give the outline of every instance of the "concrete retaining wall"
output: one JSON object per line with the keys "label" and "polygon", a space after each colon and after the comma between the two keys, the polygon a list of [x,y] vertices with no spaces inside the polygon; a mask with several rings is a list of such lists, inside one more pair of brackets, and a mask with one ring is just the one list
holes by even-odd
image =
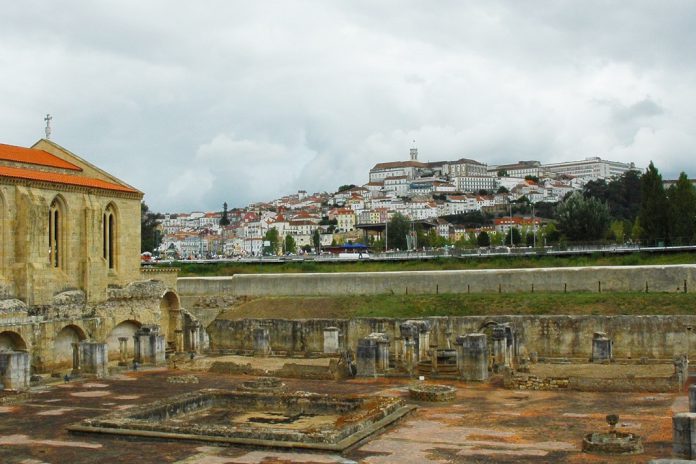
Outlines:
{"label": "concrete retaining wall", "polygon": [[208,298],[216,296],[329,296],[333,295],[406,293],[427,294],[439,293],[542,292],[679,292],[691,292],[696,288],[696,265],[671,265],[667,266],[623,266],[480,270],[383,272],[280,274],[240,274],[228,277],[191,277],[179,278],[177,284],[182,303],[188,308],[196,298]]}

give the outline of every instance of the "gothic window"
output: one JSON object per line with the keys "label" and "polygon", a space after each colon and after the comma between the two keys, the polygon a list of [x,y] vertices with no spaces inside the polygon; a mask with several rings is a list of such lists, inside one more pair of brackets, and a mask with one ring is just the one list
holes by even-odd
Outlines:
{"label": "gothic window", "polygon": [[103,257],[107,263],[108,269],[114,269],[116,265],[117,227],[115,209],[113,204],[109,204],[105,210],[103,216]]}
{"label": "gothic window", "polygon": [[49,256],[49,263],[52,268],[63,268],[65,249],[65,210],[59,198],[55,198],[51,204],[49,210],[49,226],[48,230]]}

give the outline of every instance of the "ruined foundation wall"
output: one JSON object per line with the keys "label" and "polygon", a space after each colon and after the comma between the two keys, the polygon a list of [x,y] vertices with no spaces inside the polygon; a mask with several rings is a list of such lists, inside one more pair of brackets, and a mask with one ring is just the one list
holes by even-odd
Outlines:
{"label": "ruined foundation wall", "polygon": [[[563,357],[589,360],[592,354],[592,338],[594,332],[605,332],[614,342],[614,357],[622,358],[672,359],[675,353],[685,353],[688,347],[696,355],[696,340],[688,341],[687,336],[696,336],[686,328],[696,326],[696,316],[589,316],[496,316],[440,317],[426,318],[432,325],[430,343],[442,348],[447,347],[446,333],[451,331],[452,336],[450,341],[453,345],[455,336],[482,331],[488,322],[509,323],[517,333],[521,356],[535,353],[540,357]],[[253,350],[252,335],[254,328],[262,326],[269,330],[271,351],[292,354],[323,351],[323,332],[326,327],[337,327],[342,335],[341,343],[356,352],[358,340],[374,332],[387,333],[391,342],[390,351],[397,352],[397,339],[400,335],[399,326],[405,320],[399,319],[360,318],[351,320],[312,319],[308,320],[215,320],[208,328],[212,350]]]}
{"label": "ruined foundation wall", "polygon": [[690,292],[696,287],[696,265],[671,265],[667,266],[623,266],[480,270],[385,272],[281,274],[240,274],[229,277],[187,277],[178,279],[178,290],[188,308],[199,298],[246,296],[321,296],[359,294],[402,294],[406,293],[423,294],[433,293],[551,292]]}

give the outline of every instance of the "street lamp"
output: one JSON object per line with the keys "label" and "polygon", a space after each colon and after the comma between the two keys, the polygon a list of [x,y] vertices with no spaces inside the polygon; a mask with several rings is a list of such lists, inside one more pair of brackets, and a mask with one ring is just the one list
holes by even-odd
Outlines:
{"label": "street lamp", "polygon": [[510,242],[510,246],[513,247],[513,241],[512,222],[512,207],[511,203],[509,203],[510,219],[509,224]]}

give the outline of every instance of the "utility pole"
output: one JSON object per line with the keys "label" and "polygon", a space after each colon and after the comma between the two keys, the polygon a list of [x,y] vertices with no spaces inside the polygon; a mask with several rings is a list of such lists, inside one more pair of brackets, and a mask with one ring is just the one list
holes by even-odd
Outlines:
{"label": "utility pole", "polygon": [[533,247],[536,248],[536,233],[537,231],[535,221],[535,216],[534,205],[532,202],[532,218],[533,238]]}

